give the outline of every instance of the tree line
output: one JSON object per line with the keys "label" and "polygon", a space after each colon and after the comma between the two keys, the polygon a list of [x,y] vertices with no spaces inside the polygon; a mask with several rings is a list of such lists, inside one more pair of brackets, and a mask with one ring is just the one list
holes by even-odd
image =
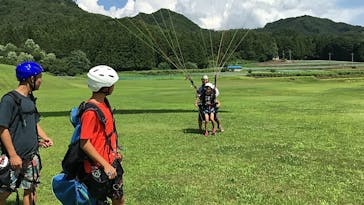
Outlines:
{"label": "tree line", "polygon": [[[358,29],[351,31],[349,26],[344,28],[349,31],[342,34],[318,33],[312,32],[308,33],[285,29],[284,24],[278,29],[257,29],[249,30],[243,29],[219,31],[200,29],[194,24],[181,15],[171,15],[175,19],[168,19],[169,14],[164,10],[156,16],[144,15],[142,17],[115,19],[100,15],[90,14],[81,10],[70,0],[49,1],[45,0],[4,0],[4,4],[0,5],[3,11],[11,10],[15,12],[25,13],[29,16],[0,13],[0,57],[0,63],[15,64],[23,60],[33,59],[43,64],[46,70],[57,75],[74,75],[85,72],[92,66],[99,64],[107,64],[119,71],[160,69],[175,69],[179,68],[194,69],[228,65],[243,59],[253,61],[267,61],[277,57],[285,59],[292,59],[323,60],[331,58],[331,60],[364,61],[364,34],[357,31]],[[315,19],[311,20],[310,25],[315,25]],[[174,23],[164,23],[173,21]]]}
{"label": "tree line", "polygon": [[5,45],[0,45],[0,63],[5,64],[12,65],[16,65],[22,62],[27,61],[37,61],[41,64],[45,71],[50,72],[56,75],[65,75],[72,76],[83,73],[87,71],[91,65],[91,63],[84,52],[80,50],[76,50],[71,52],[69,56],[62,58],[57,57],[55,53],[48,53],[42,49],[39,45],[35,43],[33,39],[27,39],[21,47],[18,47],[10,42]]}
{"label": "tree line", "polygon": [[[288,59],[324,59],[353,61],[364,61],[364,42],[347,36],[306,36],[290,32],[273,35],[267,32],[242,30],[222,32],[213,32],[209,31],[190,33],[177,33],[179,47],[170,46],[167,39],[156,30],[151,30],[144,39],[139,39],[132,34],[122,35],[114,34],[95,36],[87,43],[80,43],[85,40],[74,39],[71,44],[69,38],[57,39],[64,42],[63,46],[51,48],[45,44],[48,49],[42,47],[32,39],[27,39],[21,44],[8,43],[0,46],[0,63],[15,65],[20,62],[27,60],[34,60],[41,63],[47,71],[57,75],[67,75],[72,76],[86,72],[92,65],[101,64],[107,64],[115,68],[119,71],[132,70],[173,69],[179,68],[194,69],[228,65],[241,59],[257,61],[267,61],[276,57]],[[153,39],[154,43],[148,45],[145,41]]]}

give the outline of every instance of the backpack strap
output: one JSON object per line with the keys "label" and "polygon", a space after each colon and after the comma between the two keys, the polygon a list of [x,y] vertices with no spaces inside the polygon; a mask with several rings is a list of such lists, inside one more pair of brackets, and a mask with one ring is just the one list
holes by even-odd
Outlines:
{"label": "backpack strap", "polygon": [[115,132],[116,138],[116,148],[120,150],[123,150],[123,147],[119,145],[118,140],[118,133],[117,133],[115,121],[114,116],[114,111],[116,111],[112,109],[108,99],[105,96],[105,100],[104,100],[106,105],[107,105],[112,115],[113,125],[114,128],[112,133],[111,134],[110,132],[110,137],[113,132],[114,134]]}
{"label": "backpack strap", "polygon": [[113,111],[112,110],[109,102],[107,98],[105,98],[105,103],[109,109],[112,115],[113,125],[113,129],[110,133],[106,133],[106,118],[104,114],[98,106],[93,103],[89,102],[82,102],[79,107],[77,115],[80,120],[83,113],[89,110],[92,110],[96,112],[97,116],[100,121],[104,126],[105,130],[107,144],[110,146],[111,150],[113,150],[111,144],[110,138],[114,133],[116,134],[116,138],[117,146],[118,148],[118,137],[116,129],[115,122],[113,115]]}
{"label": "backpack strap", "polygon": [[97,105],[94,104],[89,102],[82,102],[79,107],[77,115],[78,118],[81,119],[82,114],[87,111],[90,110],[91,110],[95,111],[97,115],[99,120],[100,120],[103,125],[106,125],[106,118],[104,114]]}
{"label": "backpack strap", "polygon": [[[15,90],[13,90],[5,94],[6,95],[10,96],[13,100],[17,106],[18,108],[17,116],[18,115],[19,115],[21,122],[22,120],[22,125],[25,126],[26,126],[26,122],[23,116],[23,113],[21,105],[21,100],[19,96],[17,95]],[[14,123],[16,116],[14,116],[13,120],[11,122],[9,127]]]}

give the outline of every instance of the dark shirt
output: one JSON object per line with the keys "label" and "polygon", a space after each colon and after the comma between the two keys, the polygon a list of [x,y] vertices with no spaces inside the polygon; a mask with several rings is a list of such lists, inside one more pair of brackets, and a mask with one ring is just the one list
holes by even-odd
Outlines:
{"label": "dark shirt", "polygon": [[200,100],[203,107],[206,108],[211,107],[215,107],[216,103],[216,97],[214,92],[213,92],[209,94],[207,94],[206,92],[204,93],[200,96]]}
{"label": "dark shirt", "polygon": [[[38,149],[38,137],[36,129],[36,126],[39,121],[39,115],[36,111],[35,103],[31,100],[30,95],[26,97],[16,92],[21,100],[21,105],[23,122],[21,119],[19,108],[11,96],[7,95],[3,96],[0,103],[0,126],[4,127],[8,129],[10,133],[14,147],[18,156],[24,158],[30,154],[35,153]],[[2,147],[3,151],[7,151]]]}

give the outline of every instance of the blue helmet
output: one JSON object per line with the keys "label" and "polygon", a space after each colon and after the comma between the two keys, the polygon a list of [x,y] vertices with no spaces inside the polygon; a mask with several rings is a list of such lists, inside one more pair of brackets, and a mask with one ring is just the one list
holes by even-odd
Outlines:
{"label": "blue helmet", "polygon": [[23,82],[28,78],[32,76],[36,76],[42,72],[43,72],[43,68],[38,63],[29,61],[30,62],[24,62],[17,65],[16,70],[16,76],[18,80],[18,81]]}

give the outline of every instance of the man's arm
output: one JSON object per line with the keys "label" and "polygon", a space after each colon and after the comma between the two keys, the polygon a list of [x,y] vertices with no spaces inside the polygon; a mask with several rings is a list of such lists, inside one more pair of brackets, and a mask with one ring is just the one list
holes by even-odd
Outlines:
{"label": "man's arm", "polygon": [[217,98],[219,95],[220,94],[218,89],[216,87],[215,90],[215,94]]}
{"label": "man's arm", "polygon": [[10,133],[8,129],[4,127],[0,126],[0,135],[1,141],[6,150],[9,155],[9,157],[10,163],[13,169],[18,169],[22,167],[22,160],[17,154],[13,144],[12,141]]}
{"label": "man's arm", "polygon": [[96,150],[89,140],[83,139],[81,139],[80,144],[81,149],[95,162],[99,163],[104,169],[105,173],[108,175],[109,179],[112,179],[116,177],[117,173],[116,174],[116,169],[109,164]]}
{"label": "man's arm", "polygon": [[195,100],[195,104],[194,102],[195,107],[199,107],[200,100],[198,96]]}
{"label": "man's arm", "polygon": [[221,105],[220,101],[218,100],[216,100],[216,106],[218,109]]}
{"label": "man's arm", "polygon": [[44,147],[42,148],[47,148],[53,145],[53,141],[49,138],[48,137],[41,127],[40,126],[38,122],[37,124],[37,128],[38,136],[43,140],[39,142],[39,146]]}

